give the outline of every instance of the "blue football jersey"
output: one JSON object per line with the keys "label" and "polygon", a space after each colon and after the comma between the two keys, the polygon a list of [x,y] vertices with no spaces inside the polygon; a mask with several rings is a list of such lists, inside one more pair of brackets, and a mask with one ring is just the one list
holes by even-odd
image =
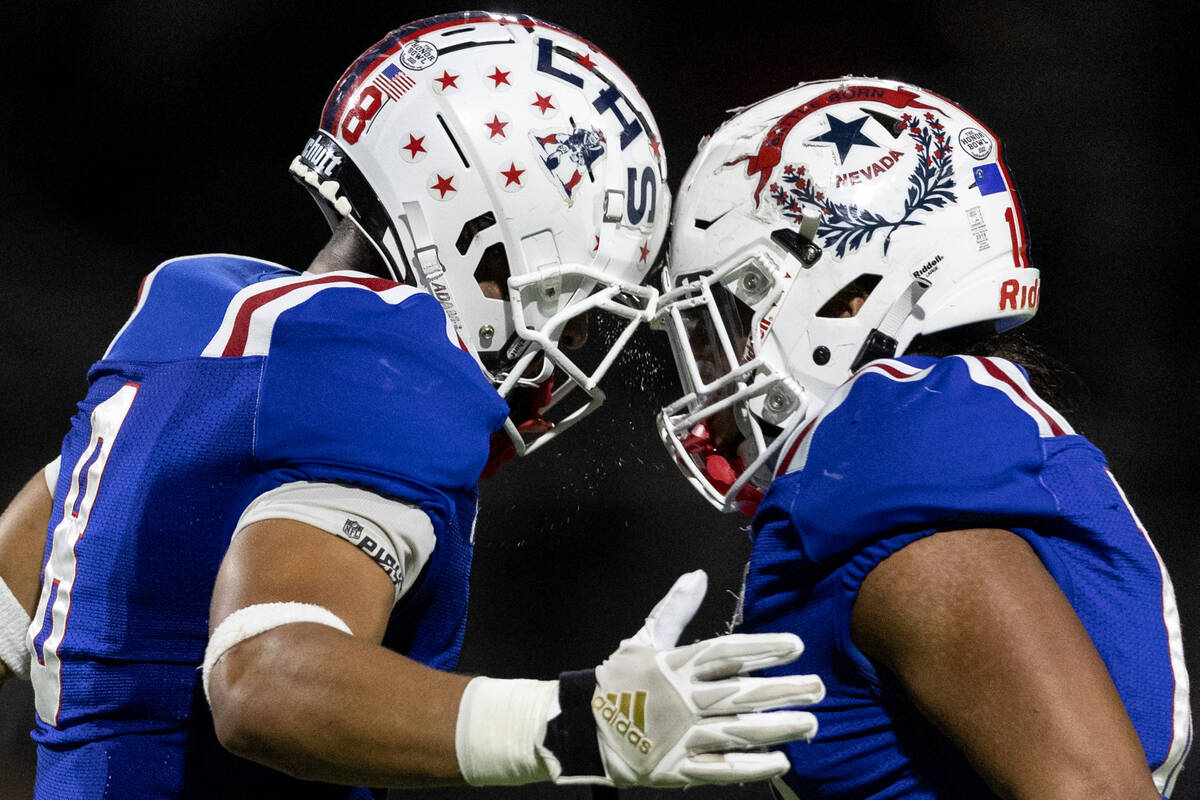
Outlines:
{"label": "blue football jersey", "polygon": [[908,701],[895,679],[876,667],[850,640],[853,601],[868,572],[890,554],[931,533],[987,526],[1011,530],[1030,544],[1073,606],[1104,661],[1138,733],[1160,791],[1169,792],[1190,744],[1191,724],[1179,622],[1171,582],[1154,547],[1106,465],[1103,455],[1033,392],[1022,369],[999,358],[913,357],[873,362],[837,391],[819,417],[786,446],[779,470],[753,521],[754,542],[745,590],[742,631],[791,631],[807,645],[801,660],[767,674],[816,672],[824,679],[828,697],[815,708],[821,729],[813,741],[786,746],[792,766],[780,794],[809,798],[946,798],[992,796],[960,753]]}
{"label": "blue football jersey", "polygon": [[302,783],[228,755],[216,742],[200,682],[213,582],[240,514],[256,496],[288,482],[303,481],[349,484],[422,508],[432,521],[437,544],[421,575],[394,610],[387,644],[436,669],[455,667],[465,625],[478,476],[486,460],[490,435],[503,423],[508,411],[471,356],[457,346],[437,299],[406,286],[352,271],[309,276],[259,260],[230,256],[197,256],[165,262],[144,280],[136,309],[104,355],[89,371],[89,390],[65,437],[43,572],[43,595],[31,629],[39,762],[37,798],[352,796],[347,790]]}

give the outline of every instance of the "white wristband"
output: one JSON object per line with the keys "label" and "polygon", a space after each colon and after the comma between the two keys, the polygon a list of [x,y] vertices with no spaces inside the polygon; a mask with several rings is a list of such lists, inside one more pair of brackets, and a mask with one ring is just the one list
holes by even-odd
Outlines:
{"label": "white wristband", "polygon": [[29,680],[31,656],[27,637],[31,619],[4,580],[0,577],[0,659],[13,675],[24,680]]}
{"label": "white wristband", "polygon": [[490,785],[515,785],[548,780],[552,777],[537,751],[545,736],[547,719],[557,705],[558,681],[548,681],[476,677],[467,685],[460,702],[456,731],[456,751],[460,770],[467,783],[475,786]]}
{"label": "white wristband", "polygon": [[202,668],[202,683],[206,698],[211,703],[209,695],[209,683],[211,671],[219,659],[230,649],[242,641],[270,630],[287,624],[308,622],[327,625],[352,636],[352,631],[344,621],[327,608],[313,604],[293,602],[279,602],[250,605],[228,615],[213,632],[209,639]]}

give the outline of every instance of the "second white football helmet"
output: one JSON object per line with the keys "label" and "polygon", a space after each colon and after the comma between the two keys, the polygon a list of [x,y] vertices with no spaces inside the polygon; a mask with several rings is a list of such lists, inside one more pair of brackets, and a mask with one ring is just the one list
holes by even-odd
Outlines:
{"label": "second white football helmet", "polygon": [[903,354],[915,336],[989,320],[1000,330],[1029,320],[1038,308],[1040,273],[1029,265],[1023,213],[996,135],[951,101],[914,86],[872,78],[849,77],[803,84],[739,111],[702,144],[678,195],[671,248],[656,319],[670,335],[685,394],[659,414],[660,436],[695,487],[719,508],[753,507],[770,481],[782,446],[818,414],[833,391],[869,360]]}
{"label": "second white football helmet", "polygon": [[[669,219],[670,198],[659,130],[644,99],[624,72],[596,46],[560,28],[529,17],[463,12],[416,21],[391,33],[351,64],[326,102],[320,127],[291,166],[292,173],[309,187],[332,225],[349,216],[374,244],[397,280],[424,287],[439,299],[461,340],[515,411],[506,426],[518,454],[532,450],[586,415],[604,400],[597,383],[640,322],[650,318],[656,290],[640,285],[663,243]],[[593,310],[609,312],[624,321],[609,350],[586,370],[558,346],[568,321]],[[551,423],[541,415],[578,387],[586,396],[583,404]],[[514,404],[511,394],[521,386],[526,396]]]}

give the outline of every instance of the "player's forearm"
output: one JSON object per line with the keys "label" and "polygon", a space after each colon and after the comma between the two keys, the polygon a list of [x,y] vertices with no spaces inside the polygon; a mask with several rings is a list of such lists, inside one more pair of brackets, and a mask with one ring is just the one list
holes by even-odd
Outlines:
{"label": "player's forearm", "polygon": [[234,753],[303,779],[367,786],[417,786],[461,782],[455,751],[455,726],[459,701],[469,677],[433,670],[379,646],[319,624],[297,624],[278,628],[245,641],[228,651],[213,670],[210,688],[214,720],[221,743]]}
{"label": "player's forearm", "polygon": [[53,500],[48,490],[43,472],[33,475],[0,515],[0,576],[26,611],[31,614],[37,602],[40,585],[40,572]]}
{"label": "player's forearm", "polygon": [[48,489],[45,473],[39,472],[28,481],[0,516],[0,685],[15,674],[27,677],[29,656],[25,636],[40,588],[40,570],[53,499]]}
{"label": "player's forearm", "polygon": [[968,530],[935,534],[895,553],[870,572],[856,601],[853,622],[853,640],[865,653],[897,674],[917,708],[955,743],[993,790],[1002,798],[1107,799],[1158,798],[1139,739],[1102,660],[1068,601],[1031,548],[1017,536],[1004,530]]}

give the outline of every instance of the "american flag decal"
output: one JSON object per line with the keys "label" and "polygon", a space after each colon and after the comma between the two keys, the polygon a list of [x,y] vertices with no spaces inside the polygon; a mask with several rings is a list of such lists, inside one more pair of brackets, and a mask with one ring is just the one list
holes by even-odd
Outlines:
{"label": "american flag decal", "polygon": [[416,85],[412,78],[393,63],[389,63],[383,69],[371,82],[393,100],[397,100]]}

